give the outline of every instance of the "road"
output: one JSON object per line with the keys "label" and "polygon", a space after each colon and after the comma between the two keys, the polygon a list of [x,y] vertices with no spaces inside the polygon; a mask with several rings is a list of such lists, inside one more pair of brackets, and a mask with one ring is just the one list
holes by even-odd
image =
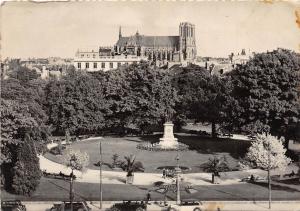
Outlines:
{"label": "road", "polygon": [[[268,202],[265,201],[257,202],[233,201],[206,201],[201,203],[200,208],[204,211],[261,211],[268,210]],[[272,209],[270,210],[277,211],[300,211],[300,201],[290,201],[288,202],[278,201],[272,203]],[[49,210],[54,202],[52,201],[38,201],[32,202],[28,201],[24,203],[28,211],[49,211]],[[148,211],[163,211],[167,210],[167,207],[150,201],[150,205],[146,206]],[[92,209],[92,211],[100,211],[99,206],[99,202],[89,202],[89,205]],[[107,210],[116,202],[103,202],[103,208],[101,211]],[[187,209],[181,209],[181,211],[188,211],[194,208],[189,208]],[[174,204],[174,201],[170,201],[169,204]]]}

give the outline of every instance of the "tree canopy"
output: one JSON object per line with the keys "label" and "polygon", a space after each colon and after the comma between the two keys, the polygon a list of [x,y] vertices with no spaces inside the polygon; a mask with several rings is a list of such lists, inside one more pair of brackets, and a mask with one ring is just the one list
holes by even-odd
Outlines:
{"label": "tree canopy", "polygon": [[219,77],[215,75],[211,75],[208,69],[206,69],[195,65],[191,65],[186,68],[182,68],[182,71],[174,75],[173,80],[173,84],[176,88],[178,92],[179,98],[179,102],[176,107],[178,114],[183,114],[186,118],[193,119],[197,121],[206,122],[212,123],[212,135],[215,136],[216,132],[215,124],[221,124],[227,120],[226,117],[227,117],[225,112],[228,111],[228,104],[229,95],[231,88],[229,81],[225,78]]}
{"label": "tree canopy", "polygon": [[110,127],[115,128],[125,128],[133,125],[138,128],[142,132],[147,132],[151,126],[155,126],[160,124],[165,120],[167,116],[172,114],[175,112],[174,108],[177,97],[175,89],[172,86],[168,74],[151,67],[147,62],[142,62],[139,64],[133,64],[126,68],[107,72],[105,84],[105,97],[109,106],[109,112],[107,116],[107,122]]}
{"label": "tree canopy", "polygon": [[285,154],[286,150],[283,145],[283,140],[276,138],[276,137],[269,134],[258,134],[255,141],[252,144],[248,150],[248,151],[245,157],[245,162],[254,167],[263,169],[264,170],[269,170],[277,168],[281,168],[282,169],[286,167],[291,161]]}
{"label": "tree canopy", "polygon": [[288,50],[279,49],[271,52],[257,54],[248,62],[244,65],[240,65],[230,74],[234,88],[232,93],[236,106],[232,108],[235,114],[233,123],[236,130],[256,133],[269,132],[274,135],[282,135],[289,139],[291,135],[295,135],[296,128],[299,129],[300,111],[299,101],[300,91],[300,55]]}
{"label": "tree canopy", "polygon": [[104,124],[104,116],[105,104],[102,85],[94,78],[90,75],[83,72],[70,71],[59,80],[54,79],[47,84],[46,91],[47,112],[49,117],[48,124],[52,125],[55,131],[59,133],[64,134],[66,130],[69,130],[71,134],[79,134],[90,133],[102,128]]}
{"label": "tree canopy", "polygon": [[12,171],[13,171],[12,189],[14,193],[25,195],[31,195],[36,189],[39,183],[39,181],[41,177],[41,173],[39,165],[39,160],[34,143],[28,134],[26,134],[23,141],[22,146],[18,147],[17,154],[17,160],[15,165]]}
{"label": "tree canopy", "polygon": [[64,153],[63,156],[63,162],[66,166],[72,168],[70,169],[76,170],[83,171],[85,168],[89,163],[89,156],[86,152],[82,152],[79,150],[74,150],[71,148],[67,148]]}

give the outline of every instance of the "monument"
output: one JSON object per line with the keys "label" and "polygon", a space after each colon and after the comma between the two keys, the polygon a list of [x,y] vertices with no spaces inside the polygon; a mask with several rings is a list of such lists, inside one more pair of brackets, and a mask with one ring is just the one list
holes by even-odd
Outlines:
{"label": "monument", "polygon": [[181,151],[188,150],[189,146],[183,143],[178,142],[173,133],[173,128],[174,124],[170,121],[170,112],[167,112],[166,121],[164,125],[164,130],[163,137],[158,140],[160,141],[155,143],[147,142],[143,142],[137,145],[137,148],[142,150],[159,151]]}
{"label": "monument", "polygon": [[166,122],[164,125],[164,131],[163,138],[160,138],[160,142],[157,144],[163,148],[173,148],[178,147],[178,143],[177,138],[174,137],[173,130],[173,126],[174,126],[172,122]]}

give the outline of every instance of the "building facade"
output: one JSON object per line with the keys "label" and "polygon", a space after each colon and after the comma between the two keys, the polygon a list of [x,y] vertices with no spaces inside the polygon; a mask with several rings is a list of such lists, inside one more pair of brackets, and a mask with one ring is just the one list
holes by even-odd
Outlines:
{"label": "building facade", "polygon": [[100,47],[98,51],[96,50],[78,50],[76,54],[76,56],[74,60],[74,65],[76,69],[80,70],[95,71],[100,71],[98,70],[106,71],[120,67],[122,65],[130,65],[130,64],[139,62],[144,59],[145,60],[147,59],[140,56],[130,55],[118,55],[113,52],[113,47]]}
{"label": "building facade", "polygon": [[187,22],[179,24],[179,34],[175,36],[152,36],[142,35],[137,32],[131,36],[123,36],[120,26],[119,33],[119,38],[113,47],[100,47],[99,49],[89,50],[78,50],[75,57],[74,62],[76,69],[82,69],[90,71],[97,71],[101,70],[105,71],[117,68],[123,65],[135,63],[142,60],[146,60],[154,62],[158,65],[164,65],[170,62],[177,63],[191,63],[195,61],[197,54],[195,32],[195,25]]}

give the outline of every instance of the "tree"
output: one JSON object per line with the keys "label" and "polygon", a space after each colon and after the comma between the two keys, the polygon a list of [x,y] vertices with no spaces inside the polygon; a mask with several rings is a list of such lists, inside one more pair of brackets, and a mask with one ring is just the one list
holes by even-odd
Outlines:
{"label": "tree", "polygon": [[[21,164],[16,162],[18,161],[18,148],[22,146],[25,139],[25,134],[27,134],[34,143],[38,154],[46,149],[45,143],[50,132],[49,128],[46,124],[47,118],[44,108],[44,92],[43,87],[45,86],[45,82],[31,77],[20,78],[16,77],[12,78],[1,80],[1,144],[1,159],[0,163],[2,172],[1,177],[5,179],[5,186],[10,188],[12,180],[11,170],[17,165]],[[16,68],[18,68],[18,64],[16,64]],[[26,75],[26,70],[24,70]]]}
{"label": "tree", "polygon": [[228,171],[230,170],[227,160],[225,156],[221,157],[214,156],[213,158],[209,158],[209,161],[201,166],[203,169],[203,170],[207,172],[212,173],[212,183],[216,182],[215,181],[215,177],[219,177],[220,176],[219,172]]}
{"label": "tree", "polygon": [[46,88],[47,110],[49,117],[49,124],[53,125],[55,132],[63,134],[69,129],[70,134],[80,134],[95,132],[104,127],[104,113],[106,105],[103,94],[103,89],[99,81],[90,75],[83,72],[79,72],[69,71],[66,76],[63,76],[61,80],[51,80]]}
{"label": "tree", "polygon": [[9,74],[8,74],[10,78],[13,78],[18,80],[22,83],[27,83],[31,80],[37,79],[39,76],[35,70],[32,70],[26,67],[22,66],[19,64],[15,63],[14,65],[10,65],[10,69],[8,70]]}
{"label": "tree", "polygon": [[66,166],[71,168],[73,170],[83,171],[85,168],[89,163],[89,156],[86,152],[82,152],[79,150],[74,150],[70,147],[68,147],[65,151],[63,155],[63,162]]}
{"label": "tree", "polygon": [[133,182],[133,180],[134,172],[139,171],[144,171],[144,168],[141,162],[139,161],[135,161],[136,157],[135,155],[131,155],[129,156],[125,156],[125,162],[121,165],[124,170],[127,171],[127,183],[132,184]]}
{"label": "tree", "polygon": [[71,168],[70,183],[70,196],[69,194],[71,205],[71,211],[73,211],[74,190],[73,187],[73,172],[74,170],[83,171],[85,168],[89,163],[89,156],[86,152],[82,152],[78,150],[74,150],[70,147],[66,149],[64,154],[63,157],[63,162],[66,166]]}
{"label": "tree", "polygon": [[33,128],[38,126],[37,122],[32,118],[28,111],[29,110],[28,106],[20,104],[17,101],[1,99],[1,146],[1,163],[8,163],[13,162],[13,158],[16,152],[19,145],[22,144],[22,140],[24,140],[25,134],[29,129],[29,128]]}
{"label": "tree", "polygon": [[227,121],[226,111],[229,110],[227,106],[231,104],[227,102],[229,98],[228,98],[231,88],[230,84],[226,77],[222,78],[215,75],[211,75],[209,71],[201,67],[195,65],[191,65],[186,68],[179,69],[173,70],[174,74],[172,82],[174,87],[176,87],[179,97],[179,101],[176,105],[176,110],[179,115],[178,116],[182,115],[194,120],[202,122],[210,122],[212,125],[212,136],[215,137],[216,135],[216,124],[221,124]]}
{"label": "tree", "polygon": [[283,49],[279,49],[271,52],[257,54],[244,65],[237,66],[230,75],[233,85],[233,89],[232,96],[236,102],[233,108],[233,125],[236,131],[251,133],[263,133],[267,132],[277,136],[284,136],[286,141],[297,136],[295,131],[299,131],[300,109],[299,96],[300,98],[300,55],[291,51]]}
{"label": "tree", "polygon": [[291,161],[288,157],[285,156],[286,149],[282,145],[283,140],[269,134],[259,134],[248,150],[247,154],[245,156],[244,160],[246,164],[256,168],[260,168],[267,171],[268,173],[269,200],[269,208],[271,208],[271,182],[270,171],[277,168],[282,169],[286,167]]}
{"label": "tree", "polygon": [[175,103],[177,100],[176,90],[171,86],[170,79],[167,74],[157,69],[152,68],[149,64],[145,62],[131,65],[125,68],[121,68],[117,70],[107,72],[105,79],[105,97],[109,106],[109,112],[106,116],[108,127],[119,129],[125,134],[125,130],[131,126],[137,127],[142,133],[146,133],[150,131],[150,127],[160,125],[162,124],[168,114],[173,114]]}
{"label": "tree", "polygon": [[[31,80],[27,82],[21,82],[16,79],[9,79],[1,81],[1,97],[3,101],[9,102],[10,105],[4,103],[5,106],[13,106],[7,110],[12,112],[12,108],[19,110],[18,111],[20,117],[21,113],[24,116],[30,116],[36,124],[30,127],[30,131],[27,131],[33,140],[35,141],[38,152],[41,152],[45,150],[45,144],[50,133],[50,128],[45,124],[48,118],[44,106],[45,99],[43,87],[45,86],[45,81],[35,80]],[[13,116],[8,116],[11,114],[7,113],[5,118],[1,118],[1,121],[4,121],[10,120]],[[13,126],[9,124],[6,125],[2,123],[2,130],[10,130],[9,127]],[[18,125],[14,125],[15,129],[19,131],[23,131],[24,136],[24,127],[23,129]]]}
{"label": "tree", "polygon": [[39,184],[39,181],[41,177],[41,172],[39,166],[39,159],[37,156],[37,152],[35,148],[34,143],[28,134],[26,134],[24,140],[23,144],[19,146],[18,151],[17,160],[16,164],[13,169],[12,191],[17,194],[26,195],[31,195],[36,189]]}

